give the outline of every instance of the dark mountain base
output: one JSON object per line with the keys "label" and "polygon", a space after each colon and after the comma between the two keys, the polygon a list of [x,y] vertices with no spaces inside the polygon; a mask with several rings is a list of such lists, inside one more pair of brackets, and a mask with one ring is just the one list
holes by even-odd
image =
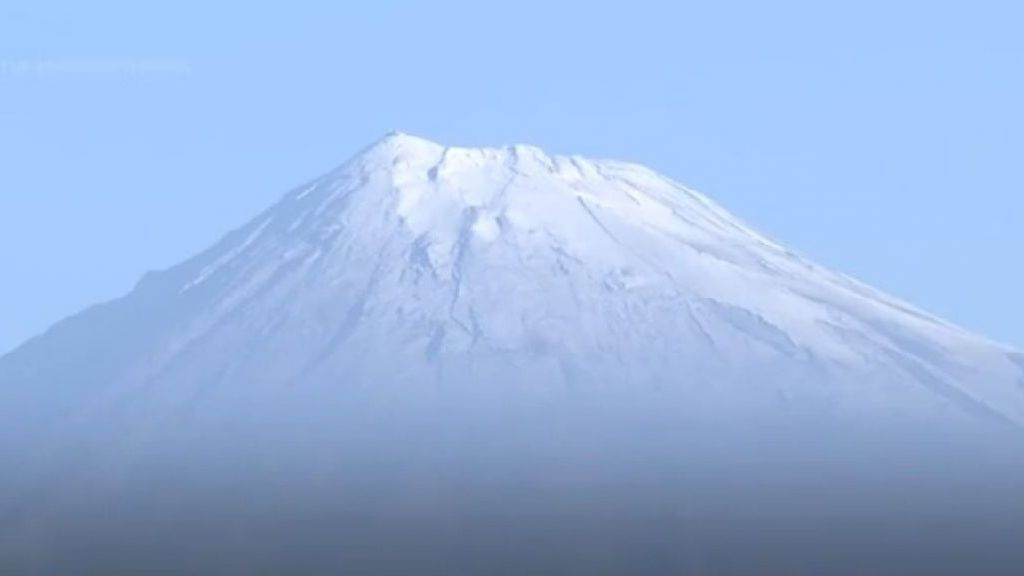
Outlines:
{"label": "dark mountain base", "polygon": [[937,438],[910,443],[840,440],[831,428],[782,437],[750,432],[723,438],[719,431],[701,427],[659,444],[669,431],[652,426],[628,430],[603,422],[604,435],[596,435],[578,419],[568,429],[516,420],[489,427],[438,424],[387,434],[364,427],[317,440],[278,439],[278,443],[206,438],[204,443],[182,441],[172,451],[166,442],[73,466],[26,491],[6,512],[0,544],[0,573],[14,575],[214,574],[219,575],[293,574],[440,575],[458,574],[785,575],[1017,575],[1024,564],[1024,462],[1013,445]]}
{"label": "dark mountain base", "polygon": [[[122,503],[130,509],[60,519],[60,525],[34,536],[3,556],[3,574],[18,574],[406,574],[429,575],[466,574],[653,574],[846,574],[955,575],[1018,574],[1024,558],[1024,526],[1018,513],[992,510],[946,515],[932,511],[907,512],[811,510],[762,510],[761,503],[701,502],[702,511],[687,511],[684,504],[651,511],[653,505],[623,506],[607,494],[566,493],[564,498],[538,486],[523,498],[536,498],[528,509],[496,511],[458,505],[430,512],[378,515],[339,510],[335,502],[322,502],[319,510],[293,508],[284,503],[233,509],[196,501],[181,503],[175,511],[148,512],[153,503]],[[568,501],[580,502],[594,497],[593,510],[564,510]]]}

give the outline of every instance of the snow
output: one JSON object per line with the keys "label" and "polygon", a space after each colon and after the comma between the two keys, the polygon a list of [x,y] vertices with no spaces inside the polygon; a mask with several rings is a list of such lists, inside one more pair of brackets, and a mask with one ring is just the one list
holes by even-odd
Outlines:
{"label": "snow", "polygon": [[183,293],[200,284],[210,277],[242,253],[251,245],[256,241],[273,219],[268,217],[261,223],[238,245],[233,247],[213,262],[202,269],[194,279],[183,286],[179,293]]}
{"label": "snow", "polygon": [[[176,381],[197,374],[227,374],[228,384],[257,380],[272,385],[306,379],[326,383],[404,379],[444,385],[493,373],[515,385],[515,375],[529,366],[537,386],[675,390],[683,404],[703,381],[727,404],[765,403],[769,410],[780,395],[811,410],[926,412],[972,412],[1024,424],[1024,367],[1013,351],[928,315],[860,283],[809,262],[752,229],[705,196],[637,164],[547,154],[536,147],[465,148],[446,146],[402,133],[391,133],[336,169],[287,195],[282,201],[208,251],[162,275],[126,298],[126,302],[157,300],[174,320],[161,328],[123,377]],[[152,331],[143,316],[119,337]]]}

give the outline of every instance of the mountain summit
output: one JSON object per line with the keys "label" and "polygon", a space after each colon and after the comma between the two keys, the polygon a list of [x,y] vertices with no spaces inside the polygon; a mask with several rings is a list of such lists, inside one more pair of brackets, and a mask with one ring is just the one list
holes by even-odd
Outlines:
{"label": "mountain summit", "polygon": [[1024,424],[1024,361],[1010,350],[933,317],[848,278],[816,266],[749,228],[704,196],[637,164],[547,154],[532,146],[458,149],[395,131],[338,168],[288,193],[281,201],[203,253],[167,271],[147,275],[130,294],[61,323],[0,361],[0,382],[7,393],[31,400],[33,391],[67,390],[17,410],[41,417],[57,404],[72,412],[102,413],[105,401],[121,406],[143,386],[168,401],[166,410],[203,405],[223,390],[275,390],[283,396],[296,387],[434,386],[525,387],[544,395],[607,389],[630,395],[657,388],[684,406],[707,401],[731,410],[739,407],[873,418],[879,413],[977,418]]}

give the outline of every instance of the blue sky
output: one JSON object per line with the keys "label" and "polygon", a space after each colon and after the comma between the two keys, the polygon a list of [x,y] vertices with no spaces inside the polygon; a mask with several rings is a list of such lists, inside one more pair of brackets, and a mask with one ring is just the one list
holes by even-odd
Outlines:
{"label": "blue sky", "polygon": [[7,0],[0,7],[0,346],[5,351],[69,313],[127,291],[144,271],[166,267],[196,252],[297,185],[342,161],[389,130],[398,129],[450,144],[532,143],[550,151],[637,160],[703,191],[769,235],[829,267],[848,273],[962,325],[1018,346],[1024,345],[1024,270],[1020,255],[1024,242],[1024,39],[1024,9],[1016,2],[678,2],[538,2],[490,3],[463,1],[289,2],[279,8],[216,5],[208,2],[60,2]]}

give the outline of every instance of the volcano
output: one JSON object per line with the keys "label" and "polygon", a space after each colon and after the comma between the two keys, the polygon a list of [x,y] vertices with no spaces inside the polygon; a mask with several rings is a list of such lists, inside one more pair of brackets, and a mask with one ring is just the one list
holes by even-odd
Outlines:
{"label": "volcano", "polygon": [[[665,470],[700,470],[691,460],[675,469],[677,453],[719,455],[738,438],[756,455],[774,435],[828,454],[862,436],[875,445],[917,441],[933,446],[994,429],[1015,438],[1024,422],[1024,356],[808,260],[754,230],[702,195],[637,164],[547,154],[536,147],[458,148],[394,132],[321,177],[305,184],[204,252],[172,268],[147,274],[129,294],[69,318],[0,359],[3,466],[21,471],[2,484],[14,503],[0,519],[11,535],[5,556],[19,568],[85,566],[121,567],[107,555],[98,560],[75,546],[28,559],[24,550],[54,550],[62,527],[102,515],[97,503],[135,502],[127,516],[178,518],[159,501],[199,502],[181,486],[217,485],[217,503],[241,493],[263,501],[301,493],[312,502],[374,502],[374,511],[427,511],[462,494],[484,509],[506,487],[544,470],[543,486],[638,485],[674,486]],[[721,458],[698,460],[721,472]],[[224,572],[238,567],[217,556]]]}

